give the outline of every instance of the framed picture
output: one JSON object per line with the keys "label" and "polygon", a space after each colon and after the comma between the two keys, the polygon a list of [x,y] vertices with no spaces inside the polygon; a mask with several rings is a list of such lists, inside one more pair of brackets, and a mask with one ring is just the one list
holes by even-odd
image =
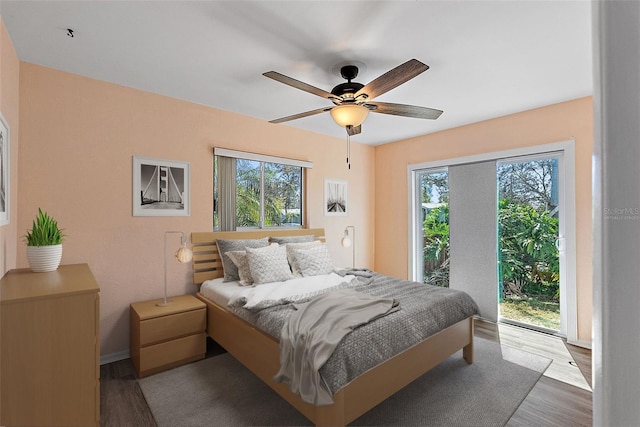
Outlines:
{"label": "framed picture", "polygon": [[325,179],[324,190],[324,212],[325,216],[347,216],[348,212],[347,193],[347,181],[341,180]]}
{"label": "framed picture", "polygon": [[0,226],[9,224],[10,205],[9,195],[10,197],[10,187],[9,182],[10,174],[9,172],[10,168],[9,161],[10,163],[9,146],[10,141],[9,134],[9,127],[3,115],[0,112]]}
{"label": "framed picture", "polygon": [[133,156],[133,216],[190,216],[190,189],[189,185],[190,171],[190,164],[186,162],[149,158]]}

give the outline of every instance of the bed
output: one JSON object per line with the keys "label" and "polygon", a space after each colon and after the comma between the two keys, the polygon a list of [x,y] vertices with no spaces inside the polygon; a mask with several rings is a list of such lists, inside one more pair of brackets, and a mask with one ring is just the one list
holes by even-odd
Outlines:
{"label": "bed", "polygon": [[[198,291],[197,297],[207,305],[207,334],[239,361],[317,426],[342,426],[351,422],[462,348],[462,357],[469,363],[473,363],[473,317],[469,316],[437,332],[398,354],[357,376],[333,395],[334,403],[330,405],[316,406],[306,402],[292,392],[287,384],[274,382],[273,378],[280,368],[280,352],[278,339],[235,314],[220,301],[216,302]],[[301,236],[312,234],[316,239],[324,241],[324,229],[269,230],[230,232],[195,232],[191,234],[194,256],[194,284],[198,285],[223,276],[223,267],[216,243],[216,239],[256,239],[266,237]]]}

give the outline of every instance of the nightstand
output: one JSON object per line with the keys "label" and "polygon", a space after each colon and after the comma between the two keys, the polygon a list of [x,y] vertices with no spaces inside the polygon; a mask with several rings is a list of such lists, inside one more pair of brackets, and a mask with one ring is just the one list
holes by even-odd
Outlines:
{"label": "nightstand", "polygon": [[169,297],[172,303],[165,306],[156,306],[162,299],[134,303],[130,304],[130,333],[131,359],[138,375],[142,377],[197,360],[204,358],[206,351],[206,307],[204,303],[191,295]]}

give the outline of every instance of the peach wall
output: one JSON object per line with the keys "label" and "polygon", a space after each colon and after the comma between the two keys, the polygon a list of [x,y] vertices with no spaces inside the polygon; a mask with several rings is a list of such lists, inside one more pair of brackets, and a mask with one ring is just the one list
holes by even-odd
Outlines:
{"label": "peach wall", "polygon": [[581,341],[591,342],[592,286],[592,248],[593,244],[591,214],[591,161],[593,141],[593,128],[592,98],[588,97],[444,131],[376,147],[376,190],[375,267],[378,272],[405,278],[408,274],[408,216],[407,165],[530,146],[575,139],[576,193],[578,336]]}
{"label": "peach wall", "polygon": [[18,198],[17,189],[18,183],[19,101],[19,71],[20,63],[12,42],[6,30],[4,23],[0,17],[0,109],[10,129],[10,159],[9,200],[10,204],[9,217],[10,223],[0,227],[0,277],[4,276],[5,272],[16,267],[16,254],[14,249],[18,238],[17,226]]}
{"label": "peach wall", "polygon": [[[108,355],[127,352],[129,345],[128,307],[131,302],[162,297],[163,284],[163,240],[165,230],[207,231],[212,229],[212,150],[215,146],[312,161],[315,167],[308,173],[309,227],[325,227],[328,244],[337,265],[348,265],[352,252],[339,246],[344,226],[354,224],[357,228],[358,265],[373,267],[374,205],[374,147],[352,144],[352,168],[349,172],[344,164],[345,141],[232,113],[132,89],[22,62],[20,72],[21,148],[19,162],[19,201],[18,230],[28,228],[39,206],[57,219],[68,236],[64,243],[63,263],[88,262],[101,287],[101,354]],[[191,217],[132,217],[132,159],[133,155],[191,162]],[[350,213],[348,217],[325,217],[322,210],[324,178],[346,179],[349,183]],[[190,276],[190,265],[170,264],[169,294],[195,293]],[[25,246],[17,244],[17,265],[27,267]],[[176,248],[180,237],[174,235]]]}

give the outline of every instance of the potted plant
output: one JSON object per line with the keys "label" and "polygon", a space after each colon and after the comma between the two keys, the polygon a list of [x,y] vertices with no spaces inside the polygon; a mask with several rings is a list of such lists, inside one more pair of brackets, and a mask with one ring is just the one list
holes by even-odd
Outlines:
{"label": "potted plant", "polygon": [[33,222],[32,229],[25,234],[24,238],[27,244],[27,258],[32,271],[37,272],[47,272],[56,270],[60,263],[62,255],[62,241],[64,236],[56,221],[39,208],[37,217]]}

